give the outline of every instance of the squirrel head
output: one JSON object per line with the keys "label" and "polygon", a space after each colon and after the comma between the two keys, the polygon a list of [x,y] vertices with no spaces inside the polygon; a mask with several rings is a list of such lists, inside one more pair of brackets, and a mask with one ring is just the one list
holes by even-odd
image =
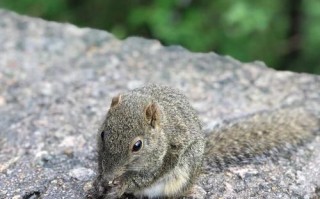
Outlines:
{"label": "squirrel head", "polygon": [[113,98],[111,105],[104,122],[98,134],[98,149],[100,161],[99,163],[102,170],[103,178],[110,181],[124,177],[141,173],[149,173],[160,168],[167,149],[167,141],[162,128],[161,128],[165,118],[161,108],[158,104],[147,96],[139,95],[120,95]]}

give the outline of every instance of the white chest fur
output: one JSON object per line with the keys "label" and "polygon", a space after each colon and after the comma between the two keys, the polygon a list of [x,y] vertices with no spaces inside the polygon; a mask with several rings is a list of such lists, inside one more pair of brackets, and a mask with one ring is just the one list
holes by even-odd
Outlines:
{"label": "white chest fur", "polygon": [[144,196],[145,196],[149,198],[154,198],[166,196],[174,196],[182,190],[186,185],[189,180],[189,170],[188,166],[180,167],[177,166],[170,172],[163,177],[161,178],[151,185],[143,190],[142,190],[134,194],[139,197]]}

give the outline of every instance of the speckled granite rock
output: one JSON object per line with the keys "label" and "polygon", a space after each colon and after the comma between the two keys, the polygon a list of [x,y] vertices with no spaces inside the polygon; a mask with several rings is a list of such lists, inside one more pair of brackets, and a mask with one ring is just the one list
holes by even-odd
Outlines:
{"label": "speckled granite rock", "polygon": [[[170,85],[183,90],[197,110],[207,129],[212,128],[224,119],[242,116],[257,111],[300,100],[320,99],[320,76],[275,71],[266,67],[261,62],[241,63],[229,57],[224,57],[211,53],[191,53],[179,47],[163,47],[159,42],[136,38],[131,38],[121,41],[107,32],[89,29],[81,29],[69,24],[60,24],[22,16],[6,11],[0,10],[0,165],[0,198],[82,198],[90,188],[95,175],[96,164],[95,149],[95,133],[110,103],[110,97],[120,92],[137,87],[150,82],[155,82]],[[320,198],[320,139],[316,137],[314,141],[301,148],[290,158],[281,158],[276,162],[268,161],[264,164],[233,167],[221,173],[213,173],[207,172],[200,177],[198,184],[204,189],[203,198]]]}

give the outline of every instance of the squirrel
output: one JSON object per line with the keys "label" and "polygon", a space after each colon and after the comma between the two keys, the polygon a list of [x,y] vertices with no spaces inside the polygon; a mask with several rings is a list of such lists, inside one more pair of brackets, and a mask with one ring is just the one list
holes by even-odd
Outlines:
{"label": "squirrel", "polygon": [[203,165],[204,158],[211,158],[218,168],[223,168],[229,164],[248,160],[274,150],[293,147],[314,137],[320,126],[320,117],[305,106],[284,107],[269,111],[263,111],[249,116],[243,119],[227,122],[223,125],[206,134],[196,112],[192,107],[186,96],[179,91],[170,87],[153,84],[138,88],[112,98],[111,106],[98,132],[97,140],[98,160],[98,175],[94,183],[97,198],[121,198],[128,194],[138,198],[175,198],[189,195],[194,181],[201,172]]}

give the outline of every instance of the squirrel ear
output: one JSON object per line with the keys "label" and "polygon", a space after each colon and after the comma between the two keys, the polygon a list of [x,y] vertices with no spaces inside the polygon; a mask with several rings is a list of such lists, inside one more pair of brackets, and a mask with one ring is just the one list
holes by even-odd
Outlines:
{"label": "squirrel ear", "polygon": [[114,97],[113,96],[111,104],[111,108],[117,105],[121,102],[121,95],[119,95]]}
{"label": "squirrel ear", "polygon": [[145,112],[145,116],[148,123],[154,128],[159,124],[160,120],[160,110],[158,106],[154,101],[153,103],[152,103],[147,106],[146,105]]}

